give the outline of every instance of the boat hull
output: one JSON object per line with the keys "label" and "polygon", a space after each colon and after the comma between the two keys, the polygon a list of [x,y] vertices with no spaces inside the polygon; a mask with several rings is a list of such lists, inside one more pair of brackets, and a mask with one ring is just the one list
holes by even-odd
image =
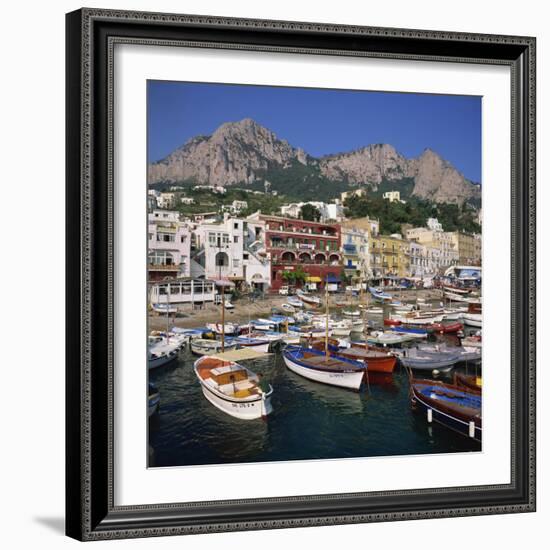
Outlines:
{"label": "boat hull", "polygon": [[214,406],[223,412],[233,417],[245,420],[256,420],[265,417],[270,414],[273,410],[271,403],[270,397],[263,399],[260,398],[254,401],[240,401],[222,397],[212,391],[201,381],[201,387],[204,397]]}
{"label": "boat hull", "polygon": [[364,372],[361,371],[344,373],[338,372],[331,372],[323,371],[306,367],[291,359],[287,353],[283,353],[283,358],[286,365],[291,371],[303,377],[316,382],[345,388],[358,391],[363,380]]}
{"label": "boat hull", "polygon": [[465,436],[470,437],[470,422],[473,422],[475,427],[472,438],[481,442],[482,436],[482,427],[481,418],[468,418],[467,416],[459,415],[431,399],[423,395],[415,383],[411,385],[410,397],[413,408],[418,411],[423,412],[427,415],[429,410],[431,410],[432,421],[445,426]]}
{"label": "boat hull", "polygon": [[148,358],[148,369],[153,369],[158,368],[171,363],[178,358],[178,354],[177,349],[165,355],[152,358]]}
{"label": "boat hull", "polygon": [[454,356],[451,358],[443,358],[437,359],[435,358],[427,360],[401,356],[400,361],[405,367],[417,370],[431,371],[436,369],[443,372],[447,372],[453,368],[459,360],[458,356]]}
{"label": "boat hull", "polygon": [[475,327],[480,328],[482,327],[482,318],[480,314],[464,314],[463,316],[463,320],[465,324]]}

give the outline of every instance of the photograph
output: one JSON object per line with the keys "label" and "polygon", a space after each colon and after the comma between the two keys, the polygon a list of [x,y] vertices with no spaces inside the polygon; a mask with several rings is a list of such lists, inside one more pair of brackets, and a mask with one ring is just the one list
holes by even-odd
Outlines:
{"label": "photograph", "polygon": [[482,422],[483,282],[482,135],[483,97],[476,95],[461,95],[177,81],[151,79],[147,81],[147,164],[141,188],[144,228],[147,280],[142,311],[147,320],[147,415],[147,467],[158,468],[291,461],[345,460],[361,458],[483,452]]}

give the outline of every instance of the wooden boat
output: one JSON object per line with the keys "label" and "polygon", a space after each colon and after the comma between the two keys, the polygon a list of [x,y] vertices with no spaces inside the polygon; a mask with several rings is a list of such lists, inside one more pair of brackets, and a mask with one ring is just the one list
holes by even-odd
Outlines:
{"label": "wooden boat", "polygon": [[482,388],[482,380],[481,376],[473,375],[468,375],[460,373],[455,373],[454,378],[454,383],[456,386],[465,388],[473,392],[481,394]]}
{"label": "wooden boat", "polygon": [[303,337],[316,338],[324,336],[325,331],[313,325],[303,325],[299,327],[289,327],[289,334],[296,334]]}
{"label": "wooden boat", "polygon": [[443,285],[443,290],[453,293],[457,294],[462,295],[470,294],[471,290],[469,289],[465,289],[454,286],[447,285]]}
{"label": "wooden boat", "polygon": [[390,302],[394,299],[391,295],[377,289],[373,287],[368,287],[369,291],[376,301],[383,302]]}
{"label": "wooden boat", "polygon": [[292,372],[311,380],[322,383],[359,391],[366,369],[364,363],[343,357],[339,355],[327,355],[324,351],[298,346],[288,346],[283,352],[283,358],[286,365]]}
{"label": "wooden boat", "polygon": [[320,306],[322,302],[320,298],[316,296],[303,292],[305,291],[298,290],[297,295],[304,303],[309,304],[316,306]]}
{"label": "wooden boat", "polygon": [[292,305],[288,303],[284,303],[281,305],[281,309],[282,309],[286,312],[290,313],[294,313],[296,311],[295,306]]}
{"label": "wooden boat", "polygon": [[407,325],[400,325],[398,326],[394,326],[390,327],[390,331],[400,334],[404,334],[409,335],[414,338],[427,338],[430,331],[427,327],[420,327],[422,326],[415,327]]}
{"label": "wooden boat", "polygon": [[[338,342],[331,339],[329,342],[331,351],[334,351],[337,355],[358,361],[363,361],[367,365],[369,376],[373,373],[392,373],[395,367],[397,360],[394,355],[384,350],[374,349],[366,343],[356,343],[352,342],[348,348],[338,346]],[[323,349],[324,341],[318,340],[312,343],[312,347],[319,349]]]}
{"label": "wooden boat", "polygon": [[240,347],[244,347],[267,353],[269,350],[272,340],[267,339],[260,337],[251,337],[247,335],[239,335],[234,342]]}
{"label": "wooden boat", "polygon": [[474,336],[470,336],[463,338],[461,342],[462,346],[481,348],[482,344],[482,340],[481,336],[473,335]]}
{"label": "wooden boat", "polygon": [[287,298],[287,302],[291,307],[298,308],[303,308],[304,304],[303,303],[298,297],[291,296]]}
{"label": "wooden boat", "polygon": [[154,369],[168,364],[174,361],[178,358],[179,351],[182,346],[177,342],[170,342],[170,340],[166,338],[158,336],[159,337],[149,337],[148,354],[148,369]]}
{"label": "wooden boat", "polygon": [[161,303],[154,303],[152,304],[151,305],[152,309],[157,312],[163,314],[175,314],[179,311],[176,305],[173,305]]}
{"label": "wooden boat", "polygon": [[236,335],[240,332],[240,328],[238,324],[234,323],[210,323],[205,325],[216,334],[221,335],[223,334],[227,336],[231,336]]}
{"label": "wooden boat", "polygon": [[218,409],[234,417],[247,420],[259,419],[268,415],[272,412],[271,397],[274,389],[270,386],[267,392],[261,388],[259,378],[254,372],[235,362],[207,356],[199,359],[194,363],[194,371],[200,383],[205,398]]}
{"label": "wooden boat", "polygon": [[459,353],[447,351],[434,351],[423,349],[414,348],[404,349],[400,359],[401,363],[406,367],[410,369],[429,371],[437,370],[444,372],[448,371],[454,367],[454,365],[460,361],[460,357]]}
{"label": "wooden boat", "polygon": [[160,393],[157,387],[150,383],[148,385],[148,418],[158,413],[160,405]]}
{"label": "wooden boat", "polygon": [[402,322],[400,319],[396,319],[389,317],[391,318],[388,318],[384,319],[383,324],[386,326],[397,326],[402,324]]}
{"label": "wooden boat", "polygon": [[394,345],[400,344],[414,340],[414,337],[409,334],[400,334],[395,332],[389,331],[384,332],[374,332],[370,334],[367,338],[367,342],[371,344],[375,344],[383,346]]}
{"label": "wooden boat", "polygon": [[478,327],[481,328],[482,326],[482,315],[480,314],[467,313],[463,314],[463,319],[464,323],[470,326]]}
{"label": "wooden boat", "polygon": [[451,301],[468,303],[469,299],[467,296],[459,294],[453,293],[455,292],[444,291],[444,294],[447,299]]}
{"label": "wooden boat", "polygon": [[[445,344],[441,344],[422,344],[418,346],[418,349],[436,354],[443,353],[457,354],[459,358],[458,362],[477,362],[481,360],[481,351],[479,348],[475,348],[460,346],[449,346]],[[404,353],[407,350],[403,350]]]}
{"label": "wooden boat", "polygon": [[222,346],[224,351],[228,351],[237,347],[237,342],[231,342],[225,341],[223,347],[221,341],[206,339],[195,339],[190,342],[190,348],[193,354],[198,355],[210,355],[218,353],[222,351]]}
{"label": "wooden boat", "polygon": [[357,310],[346,309],[342,311],[343,315],[349,317],[356,317],[354,318],[360,317],[361,313],[361,312]]}
{"label": "wooden boat", "polygon": [[432,326],[433,332],[446,333],[455,333],[459,331],[463,330],[463,324],[458,322],[453,323],[436,323]]}
{"label": "wooden boat", "polygon": [[410,379],[410,396],[411,404],[416,410],[420,410],[426,414],[428,422],[437,422],[457,432],[479,441],[482,437],[482,424],[481,395],[471,390],[452,384],[447,384],[439,381]]}

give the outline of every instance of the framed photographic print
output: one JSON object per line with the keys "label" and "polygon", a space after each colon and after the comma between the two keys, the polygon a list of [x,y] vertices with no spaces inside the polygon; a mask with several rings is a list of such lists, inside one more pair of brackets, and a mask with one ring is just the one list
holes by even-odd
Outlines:
{"label": "framed photographic print", "polygon": [[535,38],[86,9],[67,14],[67,535],[87,540],[534,511],[535,507]]}

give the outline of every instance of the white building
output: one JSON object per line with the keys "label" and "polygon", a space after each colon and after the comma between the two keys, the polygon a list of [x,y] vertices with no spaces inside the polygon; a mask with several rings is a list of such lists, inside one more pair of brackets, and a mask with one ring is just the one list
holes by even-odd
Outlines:
{"label": "white building", "polygon": [[157,199],[158,206],[161,208],[166,208],[168,209],[176,207],[177,197],[176,193],[168,192],[162,192]]}
{"label": "white building", "polygon": [[181,197],[181,203],[184,204],[188,205],[196,203],[193,197],[187,197],[183,196],[185,197]]}
{"label": "white building", "polygon": [[437,218],[428,218],[426,224],[428,229],[432,230],[433,231],[439,231],[439,232],[443,231],[443,229],[442,225],[438,220]]}
{"label": "white building", "polygon": [[157,280],[167,277],[190,277],[190,257],[191,233],[188,225],[179,221],[179,216],[177,212],[154,210],[148,217],[148,274],[150,280]]}
{"label": "white building", "polygon": [[390,201],[391,202],[398,202],[405,203],[405,201],[401,200],[399,191],[390,191],[383,193],[383,198]]}
{"label": "white building", "polygon": [[243,200],[234,200],[231,204],[229,208],[230,212],[235,215],[239,214],[239,213],[248,208],[248,202]]}
{"label": "white building", "polygon": [[204,270],[204,278],[209,279],[227,278],[237,283],[244,283],[250,287],[254,287],[266,290],[270,285],[270,262],[266,252],[265,243],[265,223],[260,221],[243,220],[226,215],[221,223],[200,223],[194,231],[195,239],[195,252],[194,259]]}
{"label": "white building", "polygon": [[301,216],[301,210],[304,205],[309,204],[313,206],[319,210],[321,217],[319,221],[326,222],[329,220],[334,220],[339,221],[343,219],[344,215],[344,208],[338,199],[338,202],[330,203],[326,203],[318,201],[312,201],[295,203],[291,203],[287,205],[283,205],[280,210],[283,216],[295,218],[299,219]]}
{"label": "white building", "polygon": [[[430,253],[431,262],[434,267],[434,273],[441,273],[448,267],[457,263],[459,259],[459,253],[454,242],[454,234],[451,232],[444,232],[442,226],[436,218],[428,218],[427,223],[428,227],[424,227],[407,229],[405,233],[407,239],[424,245],[432,249],[436,249],[439,251]],[[434,261],[438,264],[434,266]]]}

